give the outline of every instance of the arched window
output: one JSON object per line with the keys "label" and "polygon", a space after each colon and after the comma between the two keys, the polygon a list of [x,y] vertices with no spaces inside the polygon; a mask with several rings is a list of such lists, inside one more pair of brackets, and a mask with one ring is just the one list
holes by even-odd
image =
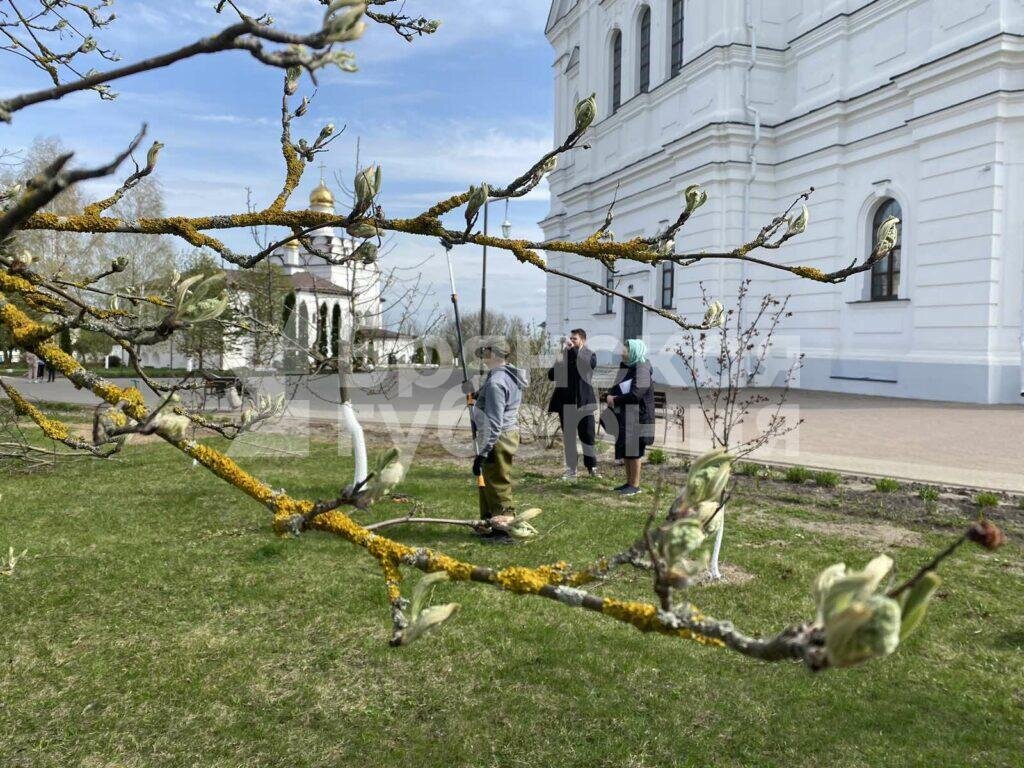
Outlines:
{"label": "arched window", "polygon": [[317,332],[317,349],[321,356],[325,357],[329,356],[328,334],[327,323],[327,309],[326,302],[320,306],[318,315]]}
{"label": "arched window", "polygon": [[670,71],[672,77],[676,76],[681,70],[683,63],[684,12],[684,6],[685,0],[672,0],[671,15],[671,31],[670,48],[671,54]]}
{"label": "arched window", "polygon": [[873,265],[871,273],[871,301],[893,300],[899,298],[901,268],[902,226],[903,217],[900,205],[895,199],[887,198],[877,208],[872,220],[870,249],[874,248],[879,226],[892,215],[901,220],[897,228],[898,234],[897,245],[891,253]]}
{"label": "arched window", "polygon": [[304,349],[308,349],[309,341],[309,317],[306,304],[304,301],[299,304],[298,318],[296,323],[298,332],[297,337],[299,345]]}
{"label": "arched window", "polygon": [[617,111],[621,104],[622,49],[621,32],[616,29],[613,34],[611,46],[612,92],[611,96],[612,110],[613,114]]}
{"label": "arched window", "polygon": [[295,305],[296,301],[294,293],[290,293],[285,297],[283,309],[282,325],[288,338],[295,339]]}
{"label": "arched window", "polygon": [[332,340],[333,352],[335,357],[340,357],[341,341],[341,310],[340,305],[336,303],[333,307],[332,316]]}
{"label": "arched window", "polygon": [[639,17],[639,32],[638,49],[639,53],[638,80],[638,93],[645,93],[649,91],[650,85],[651,37],[651,14],[649,6],[644,6]]}
{"label": "arched window", "polygon": [[674,300],[674,263],[670,261],[662,262],[661,269],[661,307],[665,309],[669,309],[673,308]]}

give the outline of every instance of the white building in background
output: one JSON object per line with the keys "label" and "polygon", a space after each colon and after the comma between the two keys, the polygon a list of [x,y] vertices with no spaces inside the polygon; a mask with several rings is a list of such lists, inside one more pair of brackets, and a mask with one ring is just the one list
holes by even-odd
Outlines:
{"label": "white building in background", "polygon": [[[285,301],[284,331],[301,348],[317,350],[329,357],[337,356],[341,340],[349,338],[353,328],[355,341],[354,357],[365,365],[410,364],[420,344],[418,337],[385,328],[381,269],[376,261],[366,264],[346,257],[354,252],[356,245],[352,240],[336,233],[332,227],[324,227],[309,233],[315,251],[336,257],[341,263],[333,264],[300,249],[296,243],[290,243],[275,250],[270,257],[271,262],[280,267],[292,290]],[[174,337],[168,342],[141,350],[141,363],[151,367],[196,367],[198,361],[188,360],[179,352],[175,358]],[[253,361],[252,345],[241,339],[230,345],[216,363],[221,370],[266,367]],[[333,193],[322,181],[310,194],[309,210],[335,214]],[[234,304],[245,305],[246,292],[237,288],[236,271],[227,271],[227,280]],[[115,347],[108,358],[119,358],[120,349]],[[278,353],[275,366],[283,361],[284,351]]]}
{"label": "white building in background", "polygon": [[[867,256],[876,222],[892,211],[903,220],[900,252],[874,269],[835,286],[804,281],[767,268],[715,262],[657,270],[621,262],[613,278],[595,261],[549,252],[551,264],[696,319],[701,314],[699,282],[729,307],[740,279],[753,279],[753,303],[764,293],[791,297],[792,314],[780,333],[807,355],[799,386],[853,393],[993,403],[1020,403],[1024,383],[1021,326],[1024,279],[1024,1],[1007,0],[554,0],[546,32],[555,52],[556,143],[572,130],[574,103],[596,91],[599,116],[585,138],[592,148],[575,150],[550,177],[551,211],[541,224],[546,237],[582,239],[597,230],[617,189],[614,230],[618,240],[653,235],[679,214],[686,185],[702,183],[710,198],[677,237],[677,252],[730,249],[743,242],[812,185],[809,230],[767,258],[832,271]],[[654,351],[662,382],[672,380],[673,324],[554,276],[548,279],[547,324],[553,334],[581,325],[592,335],[642,336]]]}

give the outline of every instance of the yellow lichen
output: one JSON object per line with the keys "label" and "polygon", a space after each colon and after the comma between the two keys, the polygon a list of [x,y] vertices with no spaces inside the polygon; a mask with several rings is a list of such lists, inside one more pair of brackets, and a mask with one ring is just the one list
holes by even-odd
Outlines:
{"label": "yellow lichen", "polygon": [[54,440],[63,442],[68,440],[70,436],[70,430],[64,423],[46,416],[34,405],[28,401],[13,387],[0,380],[0,385],[9,397],[17,412],[32,419],[40,428],[47,437]]}
{"label": "yellow lichen", "polygon": [[821,282],[828,282],[828,277],[822,270],[812,267],[798,266],[791,269],[792,273],[798,276]]}

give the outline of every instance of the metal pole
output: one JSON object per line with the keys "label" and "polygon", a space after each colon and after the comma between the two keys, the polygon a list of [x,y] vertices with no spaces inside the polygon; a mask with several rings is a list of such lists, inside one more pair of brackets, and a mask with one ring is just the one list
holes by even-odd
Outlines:
{"label": "metal pole", "polygon": [[[463,390],[466,396],[466,402],[468,410],[472,408],[473,401],[469,385],[469,379],[461,328],[461,321],[458,303],[458,299],[452,262],[450,254],[450,247],[446,247],[446,256],[451,288],[451,293],[456,329],[457,343],[459,347],[459,356],[463,373]],[[485,481],[482,474],[476,477],[478,487],[485,487]],[[473,432],[474,454],[478,453],[478,448],[475,431]]]}
{"label": "metal pole", "polygon": [[[479,333],[481,338],[481,343],[486,334],[486,291],[487,269],[487,247],[486,242],[482,246],[482,273]],[[484,220],[483,227],[483,232],[484,238],[488,237],[488,217],[489,201],[485,201],[483,215]],[[479,372],[482,378],[485,372],[483,361],[481,360]]]}

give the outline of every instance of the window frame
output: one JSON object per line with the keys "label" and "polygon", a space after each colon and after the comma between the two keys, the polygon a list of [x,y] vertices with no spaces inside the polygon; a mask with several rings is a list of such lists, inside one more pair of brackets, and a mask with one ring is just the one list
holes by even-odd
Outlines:
{"label": "window frame", "polygon": [[621,30],[615,29],[613,32],[611,44],[611,80],[612,92],[611,96],[612,114],[615,114],[621,106],[622,102],[622,37]]}
{"label": "window frame", "polygon": [[650,91],[651,77],[651,11],[649,5],[643,5],[638,18],[638,72],[637,91],[639,95]]}
{"label": "window frame", "polygon": [[[607,293],[604,295],[603,310],[605,314],[614,314],[614,302],[615,298],[614,294]],[[605,266],[605,287],[610,290],[614,289],[614,282],[615,276],[613,271],[609,268]]]}
{"label": "window frame", "polygon": [[670,11],[670,78],[678,75],[682,69],[684,60],[685,5],[685,0],[672,0]]}
{"label": "window frame", "polygon": [[671,261],[666,261],[661,263],[659,291],[662,309],[672,309],[674,306],[674,270],[675,264]]}
{"label": "window frame", "polygon": [[903,269],[902,257],[904,216],[900,202],[893,197],[887,197],[875,206],[871,218],[870,234],[868,248],[873,250],[878,229],[887,216],[893,215],[899,217],[897,245],[891,253],[873,265],[868,277],[869,284],[868,289],[869,300],[873,302],[893,301],[900,299],[900,287]]}

